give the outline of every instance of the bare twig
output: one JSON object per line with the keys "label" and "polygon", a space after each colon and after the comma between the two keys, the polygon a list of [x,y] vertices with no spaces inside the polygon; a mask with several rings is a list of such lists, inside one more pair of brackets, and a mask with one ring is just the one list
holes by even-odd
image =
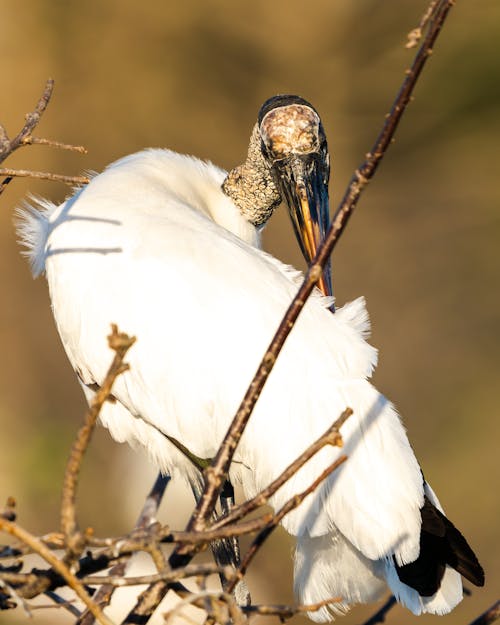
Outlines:
{"label": "bare twig", "polygon": [[500,600],[498,600],[485,612],[472,622],[471,621],[470,625],[489,625],[494,622],[500,618]]}
{"label": "bare twig", "polygon": [[[114,587],[132,586],[153,583],[160,580],[167,582],[179,581],[188,577],[205,576],[221,573],[221,568],[214,563],[206,563],[208,564],[189,565],[181,569],[170,570],[148,575],[130,577],[118,576],[110,571],[110,574],[105,576],[89,576],[81,578],[81,582],[86,585],[91,585],[108,584]],[[224,567],[223,573],[231,578],[234,572],[230,566]]]}
{"label": "bare twig", "polygon": [[[10,139],[4,126],[0,124],[0,164],[16,150],[24,146],[36,144],[40,144],[81,153],[86,153],[86,149],[82,146],[76,146],[48,139],[35,137],[31,135],[38,124],[50,101],[54,87],[54,79],[48,79],[43,92],[36,105],[34,110],[25,116],[25,122],[22,128],[14,138]],[[14,177],[28,177],[61,182],[73,185],[82,185],[89,182],[89,178],[85,176],[70,176],[20,169],[0,168],[0,176],[6,176],[0,184],[0,196]]]}
{"label": "bare twig", "polygon": [[73,562],[81,553],[85,545],[84,537],[78,530],[76,516],[76,492],[82,460],[89,443],[101,409],[105,401],[109,399],[114,382],[118,376],[129,368],[123,361],[128,350],[135,341],[135,337],[130,337],[123,333],[119,333],[116,325],[112,325],[112,333],[108,337],[109,347],[116,352],[102,385],[96,393],[85,417],[85,422],[79,431],[70,453],[64,477],[61,510],[61,529],[66,541],[66,562]]}
{"label": "bare twig", "polygon": [[4,127],[0,126],[0,163],[14,151],[22,145],[31,134],[34,129],[38,124],[42,115],[45,111],[51,98],[54,86],[54,80],[49,78],[47,81],[42,95],[38,101],[34,110],[26,115],[26,121],[23,127],[16,137],[10,140]]}
{"label": "bare twig", "polygon": [[407,42],[405,47],[409,49],[416,47],[421,40],[423,31],[434,13],[437,4],[439,0],[432,0],[427,8],[420,21],[417,27],[408,33],[407,38]]}
{"label": "bare twig", "polygon": [[312,604],[301,604],[296,606],[282,605],[262,605],[240,606],[240,608],[246,615],[277,616],[282,620],[288,619],[298,614],[309,612],[315,612],[324,607],[334,603],[338,603],[342,601],[342,597],[334,597]]}
{"label": "bare twig", "polygon": [[79,145],[74,145],[61,142],[49,139],[29,136],[22,141],[22,145],[45,145],[61,149],[68,151],[72,151],[84,154],[88,153],[87,149],[83,146]]}
{"label": "bare twig", "polygon": [[266,504],[271,496],[287,481],[314,455],[322,448],[327,445],[342,446],[342,438],[339,431],[343,424],[352,413],[352,408],[346,408],[339,418],[331,425],[323,435],[319,438],[292,463],[267,487],[252,499],[248,500],[236,507],[227,515],[211,525],[211,529],[225,526],[242,518],[259,507]]}
{"label": "bare twig", "polygon": [[[16,524],[1,518],[0,519],[0,530],[8,533],[30,546],[34,552],[41,556],[53,569],[57,573],[65,580],[67,584],[75,593],[78,597],[93,614],[97,621],[103,625],[113,625],[110,621],[95,604],[75,575],[70,570],[65,563],[60,560],[36,537]],[[35,595],[45,591],[43,582],[38,589],[33,589]]]}
{"label": "bare twig", "polygon": [[[45,594],[46,596],[56,603],[57,607],[63,608],[70,612],[74,616],[78,617],[81,615],[80,611],[74,606],[72,602],[65,599],[56,593],[52,591],[47,591]],[[49,608],[53,608],[53,605],[37,605],[35,609]]]}
{"label": "bare twig", "polygon": [[[87,184],[90,180],[90,178],[86,176],[73,176],[36,171],[19,169],[0,168],[0,176],[13,177],[27,177],[61,182],[72,185],[82,185]],[[4,180],[4,185],[6,184]]]}
{"label": "bare twig", "polygon": [[227,591],[231,593],[236,583],[239,576],[240,580],[245,574],[251,562],[262,545],[271,533],[278,525],[284,517],[288,513],[300,505],[305,498],[311,493],[334,471],[347,460],[347,456],[341,456],[321,473],[315,481],[305,490],[288,501],[270,520],[266,526],[255,539],[245,555],[237,572],[238,576],[229,585]]}
{"label": "bare twig", "polygon": [[[135,529],[145,529],[151,525],[154,521],[167,486],[170,480],[170,476],[165,476],[159,473],[149,493],[136,523]],[[104,584],[97,592],[93,598],[94,602],[102,609],[110,603],[115,587],[110,581],[100,577],[100,584]],[[128,560],[117,564],[110,569],[108,578],[118,579],[124,576],[127,568]],[[75,625],[92,625],[94,618],[91,612],[87,610],[80,618]],[[92,582],[84,582],[90,584]]]}

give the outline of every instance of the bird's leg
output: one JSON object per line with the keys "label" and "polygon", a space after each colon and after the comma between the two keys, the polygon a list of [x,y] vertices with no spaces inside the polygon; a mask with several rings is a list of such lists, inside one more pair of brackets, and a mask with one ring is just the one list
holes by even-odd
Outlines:
{"label": "bird's leg", "polygon": [[[221,567],[229,565],[235,569],[238,568],[241,562],[239,541],[237,537],[219,539],[211,543],[211,548],[216,564]],[[232,485],[227,479],[220,496],[220,502],[222,515],[228,513],[234,506],[234,490]],[[233,594],[238,605],[250,605],[251,601],[250,593],[244,580],[240,580],[233,590]],[[196,481],[190,481],[192,490],[197,503],[203,493],[203,482],[201,473]],[[221,573],[220,578],[223,589],[226,589],[228,582],[224,575]],[[213,514],[213,521],[218,520],[219,516],[215,510]]]}

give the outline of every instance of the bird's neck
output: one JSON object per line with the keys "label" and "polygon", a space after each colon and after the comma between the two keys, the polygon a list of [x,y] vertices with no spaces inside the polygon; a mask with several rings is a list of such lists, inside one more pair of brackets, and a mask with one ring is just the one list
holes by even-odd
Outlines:
{"label": "bird's neck", "polygon": [[246,163],[231,170],[228,174],[222,186],[224,192],[238,208],[246,219],[258,228],[265,224],[274,210],[281,202],[281,196],[276,186],[271,172],[262,155],[260,134],[256,124],[251,136]]}

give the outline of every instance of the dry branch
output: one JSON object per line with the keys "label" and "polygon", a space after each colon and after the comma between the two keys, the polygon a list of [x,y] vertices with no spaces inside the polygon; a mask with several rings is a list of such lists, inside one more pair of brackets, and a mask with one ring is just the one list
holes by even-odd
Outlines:
{"label": "dry branch", "polygon": [[[10,139],[5,127],[0,124],[0,164],[16,150],[24,146],[38,144],[81,153],[86,153],[86,149],[82,146],[76,146],[44,138],[34,137],[32,133],[40,121],[50,101],[54,87],[54,79],[48,79],[43,92],[36,105],[34,110],[25,116],[25,123],[19,132],[14,138]],[[4,180],[0,182],[0,196],[14,177],[28,177],[61,182],[73,185],[81,185],[89,182],[89,178],[85,176],[71,176],[20,169],[0,168],[0,176],[5,176]]]}
{"label": "dry branch", "polygon": [[[146,529],[153,523],[167,486],[170,480],[170,476],[162,476],[160,472],[147,497],[139,516],[134,529]],[[103,584],[96,593],[92,600],[102,609],[110,603],[116,584],[113,584],[111,580],[122,579],[125,574],[129,560],[127,560],[117,564],[111,568],[107,577],[100,578],[99,584]],[[94,621],[92,613],[88,610],[77,620],[76,625],[91,625]],[[145,583],[152,583],[157,580],[153,580]],[[93,584],[87,581],[83,583]]]}
{"label": "dry branch", "polygon": [[[205,489],[185,532],[176,532],[153,521],[168,479],[160,478],[148,498],[134,530],[125,537],[97,538],[78,530],[76,510],[76,492],[81,464],[101,406],[109,398],[113,379],[124,370],[123,357],[134,340],[113,330],[116,354],[111,371],[97,394],[75,443],[65,475],[61,519],[62,533],[37,538],[16,524],[13,501],[0,514],[0,529],[16,537],[20,544],[0,548],[0,559],[11,559],[29,553],[39,554],[50,567],[21,574],[19,564],[0,565],[0,608],[13,608],[16,600],[23,601],[44,592],[55,603],[70,610],[79,625],[90,625],[95,618],[102,624],[111,625],[101,610],[109,603],[114,588],[140,584],[150,584],[124,622],[137,624],[146,623],[168,589],[173,589],[185,600],[169,614],[169,619],[189,603],[206,609],[211,623],[224,620],[239,625],[247,622],[246,617],[254,615],[273,615],[283,620],[302,612],[311,612],[340,599],[336,598],[305,606],[238,606],[230,592],[245,573],[255,555],[286,514],[295,508],[327,478],[347,457],[343,456],[324,471],[306,490],[292,498],[275,514],[268,513],[247,522],[241,519],[265,504],[323,445],[341,445],[340,427],[352,412],[348,408],[331,427],[264,490],[252,499],[236,507],[214,523],[209,522],[237,446],[256,401],[286,339],[344,229],[365,186],[374,175],[390,143],[417,81],[452,4],[452,0],[432,0],[419,25],[409,36],[410,45],[416,45],[426,28],[427,32],[375,144],[353,176],[324,242],[310,266],[298,294],[291,304],[272,342],[212,464],[205,470]],[[259,532],[243,559],[238,571],[212,564],[188,564],[193,556],[214,540]],[[40,144],[80,151],[84,148],[33,137],[32,133],[49,102],[54,82],[49,80],[42,96],[17,137],[10,140],[4,127],[0,125],[0,163],[16,149],[24,145]],[[126,566],[132,555],[139,552],[150,553],[158,571],[153,575],[126,577]],[[88,182],[87,177],[72,177],[22,170],[0,169],[0,174],[8,177],[0,183],[0,194],[13,176],[24,175],[79,184]],[[223,592],[206,591],[205,577],[215,573],[222,573],[230,583]],[[83,613],[53,591],[62,585],[71,588],[87,608]],[[500,606],[499,601],[470,625],[487,625],[498,619]],[[365,625],[381,624],[396,601],[392,597]],[[201,591],[197,595],[189,591],[180,583],[188,577],[196,577]],[[161,549],[161,542],[174,543],[177,549],[167,564]],[[92,599],[84,585],[101,586]],[[66,548],[65,559],[55,557],[54,549]],[[100,550],[80,558],[83,548]],[[110,569],[106,575],[95,574]]]}
{"label": "dry branch", "polygon": [[247,615],[274,616],[278,616],[282,622],[298,614],[302,614],[308,612],[314,612],[319,610],[323,607],[330,605],[334,603],[338,603],[342,601],[342,597],[334,597],[312,604],[301,604],[296,606],[280,605],[259,605],[243,606],[239,608]]}
{"label": "dry branch", "polygon": [[[347,460],[347,456],[341,456],[321,473],[319,477],[304,491],[291,499],[272,517],[253,542],[242,561],[237,573],[239,579],[243,578],[250,564],[265,541],[286,515],[301,504],[303,500],[317,488],[334,471]],[[228,593],[234,589],[237,579],[228,586]]]}
{"label": "dry branch", "polygon": [[471,621],[470,625],[489,625],[500,619],[500,600],[498,600],[485,612],[472,622]]}
{"label": "dry branch", "polygon": [[259,507],[266,504],[274,493],[287,481],[314,455],[327,444],[342,447],[342,438],[339,432],[340,428],[352,413],[351,409],[347,408],[335,422],[329,427],[325,433],[306,450],[277,478],[266,488],[253,498],[235,507],[230,513],[211,525],[212,529],[225,526],[238,520],[249,514]]}
{"label": "dry branch", "polygon": [[119,587],[140,585],[153,583],[162,580],[168,582],[173,582],[192,577],[213,575],[221,572],[229,578],[233,577],[234,572],[230,566],[222,568],[213,563],[204,564],[189,565],[182,569],[178,569],[165,571],[155,574],[138,576],[133,577],[119,576],[111,572],[110,575],[82,577],[81,582],[86,585],[93,585],[108,584],[114,587]]}
{"label": "dry branch", "polygon": [[34,110],[25,117],[26,121],[20,132],[11,140],[8,135],[4,127],[0,125],[0,163],[4,160],[14,151],[26,143],[32,132],[38,124],[47,107],[52,95],[54,86],[54,80],[49,78],[46,83],[44,90],[36,105]]}
{"label": "dry branch", "polygon": [[[102,625],[113,625],[110,621],[95,604],[90,597],[79,580],[70,570],[63,561],[59,560],[50,549],[49,549],[36,537],[15,523],[0,518],[0,530],[10,534],[26,544],[49,564],[55,572],[63,578],[68,586],[86,606],[92,613],[98,622]],[[31,596],[35,596],[47,590],[47,576],[41,576],[36,579],[34,586],[31,590]],[[29,592],[25,592],[22,596],[29,596]]]}
{"label": "dry branch", "polygon": [[75,176],[56,174],[49,172],[44,172],[29,170],[5,168],[0,168],[0,176],[5,176],[9,178],[18,177],[27,177],[52,181],[61,182],[71,185],[83,185],[89,182],[90,178],[86,176]]}

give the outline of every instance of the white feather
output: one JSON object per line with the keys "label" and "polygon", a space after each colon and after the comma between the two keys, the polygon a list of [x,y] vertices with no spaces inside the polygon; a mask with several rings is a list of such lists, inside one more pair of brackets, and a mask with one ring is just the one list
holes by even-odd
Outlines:
{"label": "white feather", "polygon": [[[101,418],[116,439],[144,446],[162,470],[187,472],[186,461],[162,434],[175,437],[201,458],[213,457],[280,320],[297,290],[297,272],[256,248],[258,234],[220,189],[225,173],[210,164],[162,150],[149,150],[118,161],[58,208],[42,201],[42,214],[24,209],[19,230],[36,274],[46,270],[55,318],[68,358],[84,383],[102,383],[111,357],[105,341],[111,322],[138,339],[127,357],[131,368],[116,381],[113,392],[119,403],[107,405]],[[349,455],[348,461],[282,523],[291,534],[299,535],[296,560],[296,585],[304,600],[325,598],[324,593],[343,594],[344,606],[378,596],[383,575],[411,610],[445,612],[455,600],[460,582],[449,575],[439,596],[418,606],[397,587],[394,567],[384,564],[393,553],[398,563],[410,562],[418,556],[423,485],[419,467],[394,407],[366,381],[376,363],[376,351],[364,340],[370,326],[362,298],[331,314],[325,307],[329,302],[316,293],[305,307],[272,372],[238,448],[231,477],[241,479],[247,497],[256,493],[275,478],[349,406],[355,411],[343,427],[344,449],[324,448],[275,494],[272,503],[276,509],[305,487],[342,452]],[[326,609],[315,616],[320,620],[331,616]]]}

